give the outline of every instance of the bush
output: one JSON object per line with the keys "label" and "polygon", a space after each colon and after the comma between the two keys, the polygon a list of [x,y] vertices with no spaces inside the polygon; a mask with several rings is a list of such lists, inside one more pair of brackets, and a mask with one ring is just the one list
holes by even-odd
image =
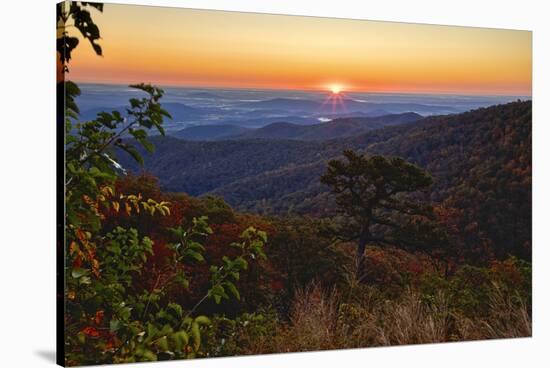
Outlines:
{"label": "bush", "polygon": [[207,343],[209,346],[210,356],[224,356],[245,355],[276,352],[272,342],[278,331],[280,322],[276,313],[272,308],[260,309],[253,313],[245,313],[233,319],[230,319],[224,316],[215,316],[212,320],[212,325],[208,332]]}

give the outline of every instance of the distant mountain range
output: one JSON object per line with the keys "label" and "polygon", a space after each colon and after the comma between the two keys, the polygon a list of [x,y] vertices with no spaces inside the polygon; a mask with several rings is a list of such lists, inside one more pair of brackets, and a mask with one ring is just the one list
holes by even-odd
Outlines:
{"label": "distant mountain range", "polygon": [[[161,104],[165,110],[169,112],[172,117],[172,120],[177,121],[184,120],[201,118],[209,112],[208,109],[200,108],[196,108],[180,103],[174,103],[169,102]],[[93,108],[81,111],[80,118],[84,120],[91,120],[96,118],[98,113],[105,111],[109,112],[115,110],[120,111],[124,117],[126,113],[127,106],[117,106],[119,107],[107,108],[100,107],[98,108]]]}
{"label": "distant mountain range", "polygon": [[[441,115],[458,113],[476,108],[517,100],[515,96],[471,96],[449,95],[413,94],[343,93],[337,96],[317,91],[294,91],[227,89],[211,89],[166,87],[162,102],[165,109],[172,115],[173,119],[165,121],[165,128],[169,135],[188,127],[220,125],[231,125],[247,128],[261,128],[273,123],[284,122],[299,125],[314,125],[331,120],[346,118],[373,117],[410,112],[414,112],[423,116]],[[143,93],[124,85],[80,84],[82,93],[77,99],[83,121],[96,118],[98,112],[117,110],[124,114],[128,105],[128,99],[144,97]],[[225,133],[210,138],[210,132],[204,136],[197,128],[197,138],[192,131],[177,133],[184,139],[225,139]],[[226,127],[221,129],[230,136],[248,133],[245,131]],[[319,139],[314,137],[310,138],[296,134],[296,139]],[[205,131],[216,133],[207,127]],[[340,135],[345,137],[348,133]]]}
{"label": "distant mountain range", "polygon": [[[316,133],[283,124],[267,127],[275,123],[288,123],[298,125],[316,125],[335,119],[377,117],[412,112],[425,116],[453,114],[484,106],[516,100],[508,96],[468,96],[405,94],[343,93],[338,96],[309,91],[292,91],[200,89],[167,87],[163,99],[163,106],[173,117],[165,121],[165,129],[168,134],[190,140],[215,140],[231,138],[262,137],[269,139],[272,135],[282,139],[323,140],[329,136],[342,137],[352,136],[368,129],[340,124],[336,127],[319,127]],[[143,97],[143,93],[125,86],[85,84],[81,85],[82,95],[77,98],[83,120],[94,120],[99,112],[117,110],[125,114],[129,98]],[[229,125],[254,129],[266,127],[264,131],[253,132],[231,127],[221,127],[217,130],[210,128],[194,128],[201,126],[215,126]],[[192,126],[190,131],[181,131]]]}
{"label": "distant mountain range", "polygon": [[234,125],[225,124],[223,125],[209,125],[193,126],[171,133],[170,135],[184,140],[197,141],[206,141],[226,139],[230,137],[238,136],[246,133],[252,130],[252,129]]}
{"label": "distant mountain range", "polygon": [[[278,111],[274,112],[253,110],[239,113],[232,116],[225,116],[219,120],[220,122],[213,125],[232,125],[247,128],[253,128],[251,129],[262,127],[275,122],[282,122],[280,121],[291,122],[300,125],[307,125],[318,124],[319,120],[314,116],[306,117],[295,115],[284,114]],[[212,125],[211,123],[203,125]]]}
{"label": "distant mountain range", "polygon": [[392,114],[375,117],[364,117],[340,118],[324,123],[308,125],[302,125],[286,122],[276,122],[257,129],[251,129],[233,125],[194,126],[172,133],[175,137],[188,140],[207,140],[240,139],[252,139],[256,138],[267,139],[286,139],[310,141],[315,140],[328,140],[354,136],[371,130],[378,129],[388,126],[414,122],[422,118],[419,114],[410,112],[401,114]]}
{"label": "distant mountain range", "polygon": [[[389,126],[341,139],[326,140],[268,139],[248,138],[207,142],[186,141],[172,137],[151,137],[156,149],[154,154],[145,154],[145,170],[158,177],[164,190],[200,195],[212,194],[221,196],[231,205],[239,210],[274,214],[293,213],[316,215],[327,215],[333,207],[332,197],[318,179],[326,169],[328,160],[339,157],[344,149],[352,149],[369,154],[379,154],[402,157],[424,168],[433,175],[435,183],[430,192],[430,200],[461,213],[462,233],[468,235],[467,226],[480,228],[481,233],[499,246],[505,256],[507,249],[530,242],[531,217],[531,101],[494,106],[460,114],[429,117],[399,125]],[[294,134],[300,127],[290,124],[279,124],[274,126],[279,133]],[[120,163],[135,173],[142,171],[131,159],[121,154]],[[300,131],[305,137],[312,132]],[[523,251],[516,249],[516,254]]]}
{"label": "distant mountain range", "polygon": [[242,103],[240,106],[250,108],[275,109],[285,111],[300,111],[314,113],[345,113],[351,111],[356,111],[365,113],[380,112],[402,113],[411,111],[416,113],[429,115],[436,114],[443,114],[458,113],[457,109],[451,106],[422,104],[401,102],[397,103],[385,103],[363,102],[347,98],[337,99],[333,97],[322,102],[305,99],[277,98],[266,100]]}
{"label": "distant mountain range", "polygon": [[313,140],[326,140],[342,138],[354,136],[368,131],[382,128],[388,126],[403,124],[417,121],[423,117],[415,113],[405,113],[403,114],[393,114],[376,117],[341,118],[320,124],[305,126],[282,122],[278,123],[274,123],[258,129],[244,133],[237,137],[240,139],[255,138],[270,139],[287,139],[304,140],[308,141]]}
{"label": "distant mountain range", "polygon": [[208,99],[222,99],[222,97],[216,94],[215,94],[208,92],[195,92],[187,94],[187,97],[195,98]]}

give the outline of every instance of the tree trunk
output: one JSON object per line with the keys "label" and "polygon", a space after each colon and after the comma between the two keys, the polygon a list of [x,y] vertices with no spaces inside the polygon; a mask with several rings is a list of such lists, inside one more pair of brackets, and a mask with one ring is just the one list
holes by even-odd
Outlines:
{"label": "tree trunk", "polygon": [[366,249],[366,245],[370,237],[370,234],[368,230],[365,230],[361,235],[358,242],[357,251],[357,269],[356,276],[358,281],[364,279],[365,273],[365,258],[364,254]]}

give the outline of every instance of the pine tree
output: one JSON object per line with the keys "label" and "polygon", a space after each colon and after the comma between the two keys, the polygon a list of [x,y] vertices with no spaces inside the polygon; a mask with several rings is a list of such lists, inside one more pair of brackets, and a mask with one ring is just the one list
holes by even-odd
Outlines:
{"label": "pine tree", "polygon": [[412,198],[410,194],[428,189],[432,183],[432,177],[420,168],[400,158],[375,155],[368,157],[347,149],[344,153],[344,160],[330,160],[326,173],[321,178],[321,182],[329,186],[334,194],[338,208],[346,220],[344,226],[338,230],[338,237],[343,240],[357,242],[358,271],[357,278],[364,277],[364,254],[367,244],[380,245],[392,245],[422,250],[438,240],[444,242],[444,234],[437,231],[435,226],[430,222],[431,208]]}

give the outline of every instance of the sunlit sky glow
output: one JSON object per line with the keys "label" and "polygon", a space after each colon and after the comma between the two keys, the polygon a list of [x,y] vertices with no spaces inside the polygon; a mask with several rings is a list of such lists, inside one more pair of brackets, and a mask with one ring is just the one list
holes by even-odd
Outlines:
{"label": "sunlit sky glow", "polygon": [[150,82],[161,85],[216,87],[294,89],[309,90],[395,92],[531,95],[532,55],[532,33],[527,31],[504,30],[306,17],[198,10],[158,7],[106,4],[103,14],[92,10],[94,19],[100,28],[104,57],[97,57],[87,43],[82,43],[76,50],[71,61],[69,79],[81,82],[114,83]]}

